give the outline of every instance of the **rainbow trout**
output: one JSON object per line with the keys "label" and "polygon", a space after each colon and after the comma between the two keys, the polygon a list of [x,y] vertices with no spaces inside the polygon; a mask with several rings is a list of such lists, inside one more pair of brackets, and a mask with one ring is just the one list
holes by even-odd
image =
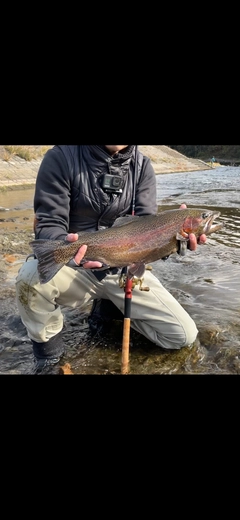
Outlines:
{"label": "rainbow trout", "polygon": [[106,267],[121,267],[128,266],[128,276],[142,276],[145,270],[145,264],[153,262],[177,252],[183,255],[186,251],[189,233],[193,233],[198,237],[203,233],[208,235],[222,228],[222,224],[213,224],[214,220],[219,216],[221,212],[195,208],[173,209],[160,212],[156,215],[139,216],[127,216],[118,218],[112,227],[92,232],[80,232],[78,240],[72,243],[61,240],[47,240],[41,239],[33,240],[30,244],[38,261],[38,270],[40,282],[47,283],[65,265],[74,257],[81,245],[87,245],[87,250],[85,260],[101,261]]}

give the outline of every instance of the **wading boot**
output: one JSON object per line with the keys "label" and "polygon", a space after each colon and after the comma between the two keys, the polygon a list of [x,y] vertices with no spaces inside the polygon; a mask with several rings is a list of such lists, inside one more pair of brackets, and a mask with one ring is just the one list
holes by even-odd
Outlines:
{"label": "wading boot", "polygon": [[103,299],[94,300],[91,312],[88,318],[89,329],[92,335],[99,334],[102,336],[107,333],[110,329],[112,325],[113,320],[123,320],[123,315],[121,311],[115,306],[111,300]]}
{"label": "wading boot", "polygon": [[34,365],[33,374],[40,375],[60,375],[61,373],[59,362],[64,353],[64,348],[62,336],[62,331],[49,340],[48,342],[38,343],[32,340],[34,359]]}

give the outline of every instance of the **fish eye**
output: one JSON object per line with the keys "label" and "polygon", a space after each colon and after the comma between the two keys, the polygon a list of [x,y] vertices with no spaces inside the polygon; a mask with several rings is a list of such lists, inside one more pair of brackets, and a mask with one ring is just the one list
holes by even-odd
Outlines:
{"label": "fish eye", "polygon": [[202,213],[202,218],[204,219],[208,217],[209,215],[209,214],[207,211],[206,213]]}

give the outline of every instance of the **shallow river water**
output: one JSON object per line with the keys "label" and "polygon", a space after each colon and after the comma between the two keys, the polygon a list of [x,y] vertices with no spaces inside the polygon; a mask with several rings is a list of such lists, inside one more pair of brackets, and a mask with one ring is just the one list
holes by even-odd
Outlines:
{"label": "shallow river water", "polygon": [[[216,374],[240,374],[240,174],[240,167],[221,167],[211,170],[182,173],[157,175],[157,192],[159,209],[178,208],[182,202],[189,207],[213,208],[222,212],[218,220],[224,223],[224,229],[209,237],[205,245],[199,246],[195,252],[188,251],[186,256],[171,255],[167,261],[159,261],[152,264],[154,273],[171,293],[175,296],[194,319],[199,331],[198,338],[191,349],[167,352],[156,347],[134,331],[130,332],[129,374]],[[2,273],[5,264],[5,273],[2,277],[2,294],[0,298],[1,315],[0,320],[0,374],[31,374],[33,361],[30,342],[18,315],[15,299],[14,278],[27,253],[27,245],[32,236],[33,207],[32,209],[33,190],[19,190],[0,193],[0,228]],[[115,322],[114,326],[104,338],[92,339],[88,334],[87,316],[89,309],[84,314],[80,314],[77,309],[63,309],[65,319],[64,336],[67,349],[65,361],[71,365],[73,374],[121,374],[122,338],[122,322]],[[10,255],[16,255],[11,263]]]}

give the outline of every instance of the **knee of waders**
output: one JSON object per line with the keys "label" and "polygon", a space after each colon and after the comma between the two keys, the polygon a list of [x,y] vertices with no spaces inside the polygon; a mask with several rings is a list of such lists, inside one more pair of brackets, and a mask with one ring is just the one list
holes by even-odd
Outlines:
{"label": "knee of waders", "polygon": [[113,320],[123,320],[123,315],[121,311],[115,306],[111,300],[103,299],[94,300],[91,312],[88,318],[89,329],[92,334],[98,333],[102,335],[109,331]]}
{"label": "knee of waders", "polygon": [[62,331],[49,340],[48,342],[39,343],[31,339],[32,342],[34,358],[34,373],[39,374],[59,374],[59,362],[64,353],[64,348],[62,336]]}

